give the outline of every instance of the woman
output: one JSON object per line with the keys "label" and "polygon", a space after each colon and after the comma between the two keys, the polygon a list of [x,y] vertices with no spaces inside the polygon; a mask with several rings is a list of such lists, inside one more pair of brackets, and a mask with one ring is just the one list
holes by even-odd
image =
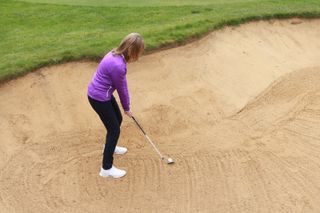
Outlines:
{"label": "woman", "polygon": [[131,33],[124,38],[118,47],[106,54],[100,63],[88,87],[88,98],[92,107],[99,116],[105,127],[107,129],[106,142],[104,149],[102,167],[100,171],[100,176],[118,178],[123,177],[126,173],[126,171],[116,168],[113,164],[113,153],[119,154],[123,154],[127,152],[126,147],[116,147],[120,133],[120,128],[122,120],[122,116],[116,100],[113,95],[113,93],[116,89],[118,94],[124,111],[127,116],[132,117],[132,114],[130,110],[130,100],[127,83],[126,76],[127,71],[126,67],[126,63],[137,61],[144,51],[144,42],[142,37],[137,33]]}

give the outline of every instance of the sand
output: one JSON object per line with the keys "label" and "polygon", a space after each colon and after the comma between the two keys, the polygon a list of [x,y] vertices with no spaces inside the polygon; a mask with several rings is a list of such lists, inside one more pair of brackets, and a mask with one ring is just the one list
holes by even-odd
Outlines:
{"label": "sand", "polygon": [[86,87],[97,66],[95,62],[85,61],[68,63],[41,69],[24,77],[0,85],[0,213],[25,212],[67,213],[78,212],[228,212],[320,212],[320,20],[306,20],[292,19],[281,21],[262,21],[245,24],[238,27],[228,27],[210,34],[199,40],[181,47],[165,50],[142,57],[139,62],[128,65],[128,79],[132,103],[132,110],[150,136],[158,145],[160,149],[176,161],[174,165],[166,165],[158,157],[130,119],[125,117],[119,144],[128,147],[129,151],[125,156],[115,156],[115,165],[128,171],[126,178],[117,180],[101,178],[98,174],[101,162],[105,131],[98,117],[90,107],[86,97]]}

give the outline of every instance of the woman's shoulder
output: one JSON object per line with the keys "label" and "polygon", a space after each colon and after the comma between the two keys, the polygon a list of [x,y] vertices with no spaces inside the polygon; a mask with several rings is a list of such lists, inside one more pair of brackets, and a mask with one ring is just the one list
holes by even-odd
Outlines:
{"label": "woman's shoulder", "polygon": [[125,61],[123,56],[121,55],[116,54],[112,51],[108,52],[104,57],[103,60],[109,61],[111,62],[115,62],[123,64],[124,63],[125,65]]}
{"label": "woman's shoulder", "polygon": [[104,56],[104,57],[101,63],[105,65],[111,69],[121,70],[125,70],[126,68],[126,64],[122,56],[120,55],[115,54],[111,51]]}

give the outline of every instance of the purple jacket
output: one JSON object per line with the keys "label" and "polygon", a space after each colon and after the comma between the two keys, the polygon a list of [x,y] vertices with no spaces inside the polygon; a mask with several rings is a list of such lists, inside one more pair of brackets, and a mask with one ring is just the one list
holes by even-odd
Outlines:
{"label": "purple jacket", "polygon": [[126,62],[123,55],[115,55],[111,52],[107,53],[100,63],[91,81],[88,86],[88,90],[87,94],[93,99],[100,101],[106,101],[110,100],[114,91],[117,90],[122,106],[125,111],[130,111],[130,100],[127,83],[126,76],[127,69],[126,68]]}

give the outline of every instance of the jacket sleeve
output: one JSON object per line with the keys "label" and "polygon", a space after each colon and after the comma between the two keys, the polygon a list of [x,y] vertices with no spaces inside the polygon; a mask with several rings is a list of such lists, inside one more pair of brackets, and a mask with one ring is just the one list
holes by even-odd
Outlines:
{"label": "jacket sleeve", "polygon": [[124,111],[130,111],[130,100],[127,82],[126,75],[126,67],[114,67],[116,68],[112,70],[111,74],[112,82],[116,89],[120,99],[122,107],[123,107]]}

